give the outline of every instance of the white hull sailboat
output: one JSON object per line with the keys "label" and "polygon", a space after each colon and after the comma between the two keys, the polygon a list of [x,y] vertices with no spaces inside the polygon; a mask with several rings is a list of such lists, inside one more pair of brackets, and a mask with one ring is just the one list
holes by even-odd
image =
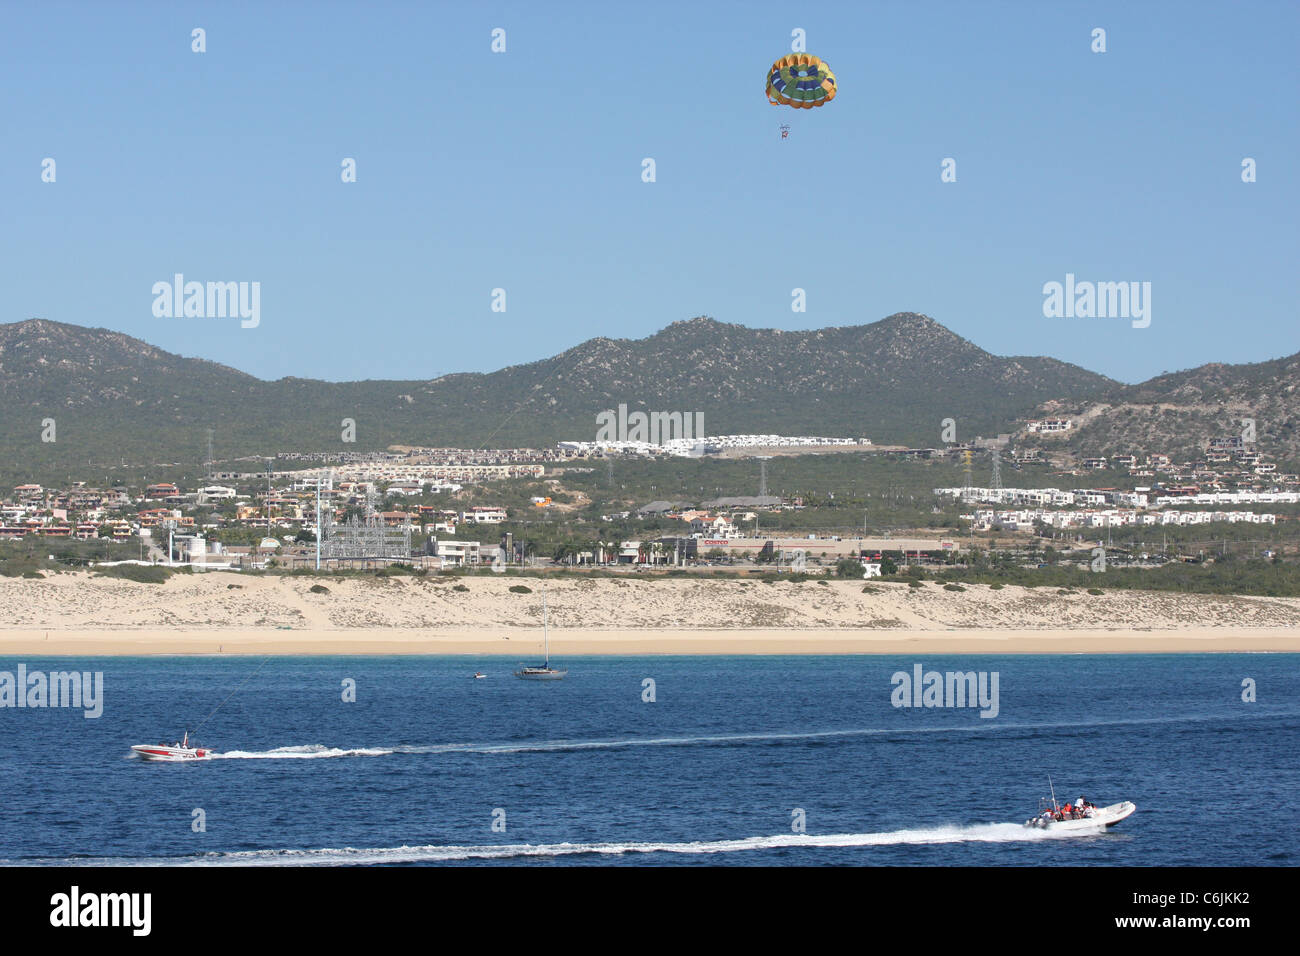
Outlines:
{"label": "white hull sailboat", "polygon": [[555,669],[550,666],[549,659],[548,614],[547,610],[545,589],[542,593],[543,607],[544,663],[539,666],[523,666],[515,672],[515,676],[523,679],[536,680],[556,680],[564,678],[567,674],[567,669]]}

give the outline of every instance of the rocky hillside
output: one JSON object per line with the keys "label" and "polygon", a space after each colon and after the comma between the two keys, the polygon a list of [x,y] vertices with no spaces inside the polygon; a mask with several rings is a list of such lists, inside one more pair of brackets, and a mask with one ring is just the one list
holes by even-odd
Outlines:
{"label": "rocky hillside", "polygon": [[[215,430],[214,450],[219,460],[289,451],[371,450],[394,444],[543,447],[561,439],[594,439],[597,413],[622,403],[644,410],[702,412],[707,432],[775,432],[867,437],[878,443],[939,444],[941,420],[955,418],[960,439],[1007,430],[1048,399],[1091,400],[1117,385],[1107,378],[1047,357],[995,357],[925,316],[902,312],[868,325],[795,332],[751,328],[702,318],[678,322],[643,340],[595,338],[550,358],[485,374],[455,374],[427,381],[326,382],[293,378],[267,382],[215,363],[174,355],[120,333],[38,320],[0,326],[0,451],[29,469],[75,470],[93,480],[95,463],[120,462],[143,464],[202,461],[208,427]],[[340,443],[340,421],[356,420],[356,445]],[[57,442],[40,441],[42,420],[55,418]]]}

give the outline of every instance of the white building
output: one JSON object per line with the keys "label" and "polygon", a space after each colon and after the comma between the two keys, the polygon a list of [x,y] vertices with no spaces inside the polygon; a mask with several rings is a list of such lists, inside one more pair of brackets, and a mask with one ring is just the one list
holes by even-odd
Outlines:
{"label": "white building", "polygon": [[236,489],[228,486],[213,485],[197,489],[196,493],[197,499],[200,503],[206,500],[223,500],[236,498],[237,494]]}
{"label": "white building", "polygon": [[1026,430],[1032,433],[1060,433],[1070,430],[1073,425],[1072,420],[1066,419],[1044,419],[1027,421]]}
{"label": "white building", "polygon": [[442,567],[455,566],[463,566],[479,564],[481,559],[480,552],[482,546],[476,541],[440,540],[435,537],[431,539],[430,544],[432,554],[441,559]]}

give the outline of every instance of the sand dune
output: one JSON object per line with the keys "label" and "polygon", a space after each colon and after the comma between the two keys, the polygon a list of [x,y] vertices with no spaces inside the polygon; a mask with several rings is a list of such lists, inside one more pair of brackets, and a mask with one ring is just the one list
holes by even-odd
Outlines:
{"label": "sand dune", "polygon": [[[874,583],[866,594],[860,581],[772,583],[631,576],[623,578],[554,578],[546,582],[554,651],[574,653],[846,652],[916,650],[917,643],[954,650],[1106,650],[1199,649],[1300,650],[1300,599],[1115,591],[1061,595],[1054,589],[968,585],[966,592],[950,592],[930,583],[916,590],[899,583]],[[529,653],[540,642],[541,600],[539,579],[504,576],[481,577],[305,578],[214,573],[176,576],[159,586],[71,571],[41,579],[0,578],[0,652],[21,653],[261,653],[400,652]],[[532,594],[511,593],[510,586],[531,586]],[[311,593],[313,583],[324,583],[330,593]]]}

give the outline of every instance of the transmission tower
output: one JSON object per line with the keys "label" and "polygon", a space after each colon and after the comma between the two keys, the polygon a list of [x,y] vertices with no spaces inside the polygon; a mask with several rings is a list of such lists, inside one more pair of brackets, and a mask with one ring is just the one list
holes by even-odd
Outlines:
{"label": "transmission tower", "polygon": [[964,481],[963,498],[969,498],[972,493],[972,477],[971,473],[972,463],[972,452],[969,448],[963,451],[964,473]]}
{"label": "transmission tower", "polygon": [[1002,484],[1000,462],[1000,451],[996,446],[992,450],[992,472],[991,485],[992,489],[996,491],[1001,490]]}
{"label": "transmission tower", "polygon": [[266,458],[266,469],[267,488],[265,501],[266,509],[267,535],[270,536],[272,527],[271,522],[272,473],[271,470],[274,458]]}
{"label": "transmission tower", "polygon": [[[375,507],[376,494],[373,482],[368,482],[365,498],[365,517],[355,515],[341,524],[333,522],[330,512],[322,514],[322,557],[336,559],[399,558],[405,560],[410,558],[413,528],[408,516],[400,526],[388,527]],[[332,489],[333,479],[331,471],[330,484]]]}
{"label": "transmission tower", "polygon": [[766,460],[760,461],[760,476],[759,497],[766,497],[768,493],[767,482],[767,469]]}

